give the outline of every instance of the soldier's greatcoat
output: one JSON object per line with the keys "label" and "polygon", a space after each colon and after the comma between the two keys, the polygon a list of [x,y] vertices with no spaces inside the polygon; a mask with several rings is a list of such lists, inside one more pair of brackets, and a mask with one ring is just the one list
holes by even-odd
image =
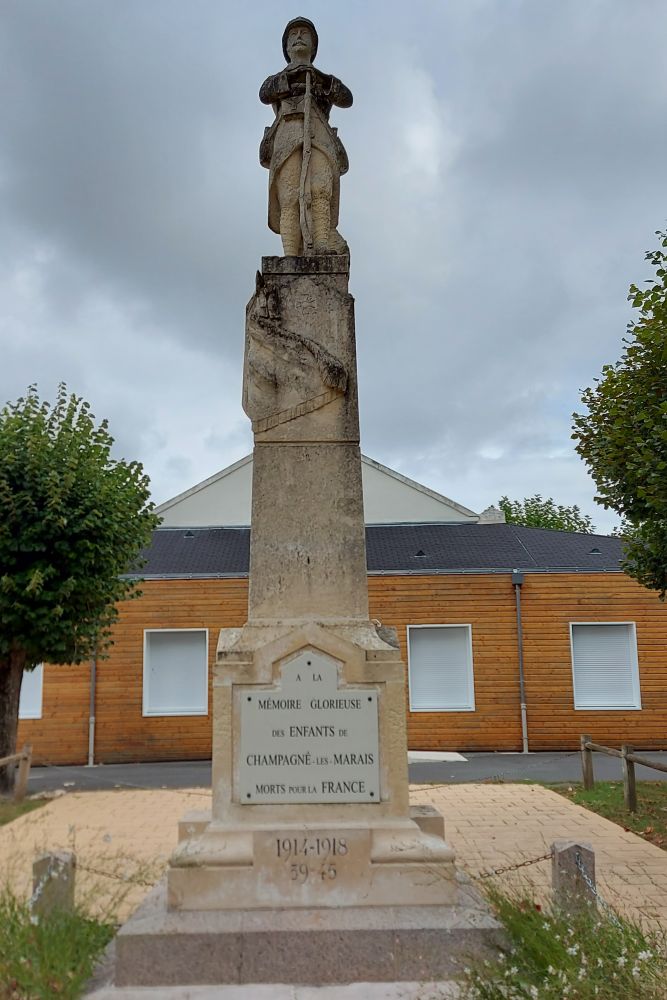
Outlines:
{"label": "soldier's greatcoat", "polygon": [[[268,224],[273,233],[280,233],[280,212],[275,183],[278,172],[292,152],[303,147],[304,129],[304,86],[291,82],[285,69],[281,73],[271,76],[262,84],[259,95],[262,102],[273,106],[276,117],[272,125],[266,129],[260,148],[260,164],[270,170]],[[349,107],[352,103],[352,93],[338,78],[321,73],[310,65],[312,85],[311,94],[311,146],[321,151],[330,163],[333,179],[333,187],[331,203],[331,228],[335,228],[338,222],[339,206],[339,179],[349,168],[348,157],[336,129],[329,125],[329,115],[332,106]]]}

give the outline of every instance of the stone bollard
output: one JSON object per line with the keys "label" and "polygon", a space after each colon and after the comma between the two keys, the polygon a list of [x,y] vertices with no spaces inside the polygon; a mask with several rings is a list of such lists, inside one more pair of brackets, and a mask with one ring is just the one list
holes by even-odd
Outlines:
{"label": "stone bollard", "polygon": [[591,843],[578,843],[571,840],[558,840],[552,844],[552,885],[554,900],[558,906],[570,911],[580,909],[585,906],[596,903],[595,878],[595,856]]}
{"label": "stone bollard", "polygon": [[56,910],[71,911],[74,907],[76,857],[72,851],[45,852],[36,858],[33,864],[33,892],[30,902],[31,911],[37,916],[47,916]]}

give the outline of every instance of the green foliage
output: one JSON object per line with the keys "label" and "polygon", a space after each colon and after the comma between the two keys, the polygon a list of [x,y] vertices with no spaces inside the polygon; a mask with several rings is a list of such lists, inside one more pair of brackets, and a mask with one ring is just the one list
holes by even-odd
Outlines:
{"label": "green foliage", "polygon": [[585,790],[580,784],[570,785],[553,785],[549,786],[575,803],[588,809],[633,832],[667,852],[667,782],[657,780],[637,781],[638,810],[634,813],[629,812],[625,806],[622,782],[596,781],[593,789]]}
{"label": "green foliage", "polygon": [[88,404],[60,386],[54,406],[40,400],[34,385],[15,404],[7,404],[0,412],[0,621],[0,660],[17,650],[25,654],[28,667],[42,661],[57,663],[79,662],[109,644],[110,628],[117,614],[115,602],[133,595],[135,583],[120,578],[133,564],[158,522],[149,498],[149,482],[140,464],[111,458],[112,439],[105,420],[97,427]]}
{"label": "green foliage", "polygon": [[506,496],[501,497],[498,503],[499,508],[504,512],[507,523],[513,523],[526,526],[568,531],[591,533],[595,532],[595,527],[590,516],[583,514],[576,504],[570,507],[556,504],[552,498],[543,498],[540,494],[536,494],[523,500],[511,500]]}
{"label": "green foliage", "polygon": [[664,940],[645,932],[630,921],[620,920],[617,924],[591,907],[570,915],[553,907],[542,908],[529,899],[515,894],[508,895],[492,889],[488,894],[493,907],[508,936],[510,946],[497,963],[488,962],[467,970],[464,997],[469,1000],[564,1000],[664,1000],[667,995],[667,955],[664,948]]}
{"label": "green foliage", "polygon": [[667,590],[667,232],[658,232],[660,248],[646,253],[646,258],[654,267],[655,275],[643,290],[632,284],[628,297],[639,316],[629,326],[622,357],[614,365],[605,365],[595,385],[581,394],[589,413],[573,415],[576,450],[586,463],[597,486],[598,502],[616,511],[627,523],[624,533],[626,544],[624,569],[646,587],[658,590],[663,601]]}
{"label": "green foliage", "polygon": [[6,890],[0,898],[0,1000],[27,998],[31,1000],[51,1000],[55,997],[71,1000],[79,996],[86,982],[91,976],[97,958],[113,935],[114,929],[110,926],[91,919],[78,912],[55,912],[47,918],[37,920],[32,917],[27,905],[19,901]]}

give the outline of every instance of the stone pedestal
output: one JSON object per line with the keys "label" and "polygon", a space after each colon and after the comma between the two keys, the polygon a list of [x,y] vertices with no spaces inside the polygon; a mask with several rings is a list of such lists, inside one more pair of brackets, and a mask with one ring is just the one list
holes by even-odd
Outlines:
{"label": "stone pedestal", "polygon": [[[214,680],[213,810],[210,823],[184,839],[173,856],[168,875],[168,898],[171,909],[202,910],[238,907],[240,898],[246,908],[367,906],[456,902],[452,852],[441,836],[424,829],[409,813],[405,724],[404,673],[398,650],[379,639],[372,624],[348,626],[348,631],[311,622],[300,626],[251,627],[222,631]],[[260,706],[253,714],[252,738],[244,730],[244,717],[254,702]],[[355,715],[370,735],[362,741]]]}
{"label": "stone pedestal", "polygon": [[382,982],[430,982],[461,978],[463,967],[474,958],[491,958],[497,932],[495,923],[465,879],[458,879],[459,903],[455,906],[423,906],[312,908],[249,910],[241,907],[234,910],[175,912],[167,910],[163,885],[154,890],[116,937],[116,986],[156,986],[223,984],[332,984]]}
{"label": "stone pedestal", "polygon": [[213,683],[213,799],[211,816],[188,816],[180,826],[180,843],[171,860],[165,886],[125,925],[118,939],[117,982],[127,985],[241,982],[310,983],[434,979],[450,974],[464,957],[488,945],[496,926],[470,885],[457,875],[441,817],[433,810],[411,811],[408,798],[405,672],[394,633],[369,621],[360,456],[353,301],[348,292],[348,257],[265,258],[246,316],[244,404],[255,434],[248,623],[242,628],[220,632]]}

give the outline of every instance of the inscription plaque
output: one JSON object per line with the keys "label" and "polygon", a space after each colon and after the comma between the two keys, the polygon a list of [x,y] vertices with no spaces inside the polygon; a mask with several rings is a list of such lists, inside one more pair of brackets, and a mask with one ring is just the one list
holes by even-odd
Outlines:
{"label": "inscription plaque", "polygon": [[280,685],[272,688],[242,688],[238,689],[240,726],[237,800],[244,804],[279,803],[380,802],[377,690],[367,687],[338,687],[338,670],[334,660],[314,650],[304,650],[282,668]]}
{"label": "inscription plaque", "polygon": [[341,827],[333,829],[304,829],[284,828],[273,831],[257,831],[254,835],[254,861],[258,871],[262,871],[262,892],[268,903],[285,906],[285,900],[296,901],[308,905],[317,905],[324,893],[330,903],[339,895],[342,902],[352,892],[358,893],[369,886],[371,875],[371,834],[369,829]]}

